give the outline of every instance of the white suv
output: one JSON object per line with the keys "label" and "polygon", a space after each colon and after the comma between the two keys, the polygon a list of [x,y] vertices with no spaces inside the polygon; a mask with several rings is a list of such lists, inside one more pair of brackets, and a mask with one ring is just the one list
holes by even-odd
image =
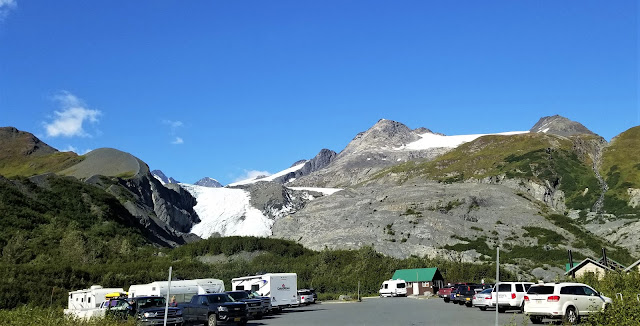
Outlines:
{"label": "white suv", "polygon": [[522,309],[525,295],[527,291],[534,283],[530,282],[500,282],[494,286],[492,293],[491,306],[496,307],[496,297],[498,300],[497,309],[501,314],[507,310],[511,310],[515,309],[520,310]]}
{"label": "white suv", "polygon": [[581,316],[584,316],[601,310],[612,303],[611,299],[602,295],[589,286],[582,283],[545,283],[536,285],[530,287],[525,297],[524,313],[528,316],[533,324],[541,324],[543,318],[561,318],[572,324],[578,323]]}

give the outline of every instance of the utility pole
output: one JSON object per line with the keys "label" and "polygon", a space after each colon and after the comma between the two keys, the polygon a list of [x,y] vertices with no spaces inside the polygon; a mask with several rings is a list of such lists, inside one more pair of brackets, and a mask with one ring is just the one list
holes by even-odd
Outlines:
{"label": "utility pole", "polygon": [[172,271],[172,266],[170,266],[169,271],[168,284],[166,301],[164,317],[164,324],[162,325],[166,326],[167,325],[168,309],[168,308],[170,297],[171,282],[172,276],[171,277]]}
{"label": "utility pole", "polygon": [[495,326],[499,326],[499,307],[498,303],[499,297],[499,248],[500,247],[496,246],[496,283],[495,287],[496,289],[495,294],[496,298],[496,302],[495,321]]}

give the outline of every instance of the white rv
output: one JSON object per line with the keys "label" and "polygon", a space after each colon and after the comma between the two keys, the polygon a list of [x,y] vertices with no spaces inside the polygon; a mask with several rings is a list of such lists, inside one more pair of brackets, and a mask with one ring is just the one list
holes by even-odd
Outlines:
{"label": "white rv", "polygon": [[396,297],[397,296],[407,296],[406,282],[403,280],[388,280],[383,282],[379,291],[381,297],[386,296]]}
{"label": "white rv", "polygon": [[69,292],[68,303],[68,308],[64,310],[65,314],[74,316],[80,318],[87,318],[96,317],[104,315],[104,310],[100,309],[101,304],[106,301],[106,295],[115,292],[122,293],[124,292],[123,288],[104,288],[99,285],[93,285],[88,289],[78,290]]}
{"label": "white rv", "polygon": [[[175,297],[177,302],[187,302],[191,300],[191,297],[197,294],[218,293],[225,291],[224,282],[218,279],[196,279],[194,280],[187,280],[171,281],[171,286],[170,295]],[[144,296],[167,296],[168,281],[157,281],[147,284],[131,285],[128,292],[129,298]]]}
{"label": "white rv", "polygon": [[233,290],[249,290],[257,292],[262,296],[271,297],[272,308],[280,310],[284,308],[298,305],[297,296],[297,273],[270,273],[261,275],[242,277],[232,279],[232,286]]}

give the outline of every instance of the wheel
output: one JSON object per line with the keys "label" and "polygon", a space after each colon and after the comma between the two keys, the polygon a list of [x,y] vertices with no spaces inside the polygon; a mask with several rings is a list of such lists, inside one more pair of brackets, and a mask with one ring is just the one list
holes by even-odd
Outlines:
{"label": "wheel", "polygon": [[478,307],[481,311],[486,311],[487,307],[485,306],[482,306]]}
{"label": "wheel", "polygon": [[459,306],[460,305],[463,305],[465,303],[462,301],[458,301]]}
{"label": "wheel", "polygon": [[446,302],[447,304],[450,300],[450,298],[446,297],[444,299],[445,304]]}
{"label": "wheel", "polygon": [[540,324],[544,323],[542,321],[542,317],[540,316],[531,316],[530,319],[532,324]]}
{"label": "wheel", "polygon": [[504,307],[498,307],[497,309],[499,313],[504,313],[506,312],[506,308]]}
{"label": "wheel", "polygon": [[471,302],[467,302],[466,304],[465,302],[466,307],[472,307],[472,303]]}
{"label": "wheel", "polygon": [[248,325],[247,324],[248,321],[246,320],[244,320],[239,322],[238,321],[237,325],[242,326]]}
{"label": "wheel", "polygon": [[208,326],[217,326],[217,318],[216,314],[210,314],[208,320]]}
{"label": "wheel", "polygon": [[262,313],[258,313],[257,315],[256,313],[255,319],[256,319],[258,320],[263,318],[263,314]]}
{"label": "wheel", "polygon": [[575,324],[579,323],[579,316],[577,313],[575,308],[573,307],[568,307],[565,313],[564,320],[570,324],[574,325]]}

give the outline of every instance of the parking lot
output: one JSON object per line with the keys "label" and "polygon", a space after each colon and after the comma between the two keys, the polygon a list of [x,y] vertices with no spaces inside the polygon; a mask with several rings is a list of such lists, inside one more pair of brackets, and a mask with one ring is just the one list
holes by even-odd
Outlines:
{"label": "parking lot", "polygon": [[[278,325],[289,326],[312,325],[453,325],[495,325],[495,310],[480,311],[476,308],[469,308],[450,303],[444,303],[442,299],[419,299],[403,297],[399,298],[366,298],[361,302],[348,303],[330,302],[319,303],[301,307],[288,309],[279,314],[268,316],[261,320],[250,320],[249,325]],[[529,319],[519,312],[508,312],[499,314],[500,325],[530,325]]]}

